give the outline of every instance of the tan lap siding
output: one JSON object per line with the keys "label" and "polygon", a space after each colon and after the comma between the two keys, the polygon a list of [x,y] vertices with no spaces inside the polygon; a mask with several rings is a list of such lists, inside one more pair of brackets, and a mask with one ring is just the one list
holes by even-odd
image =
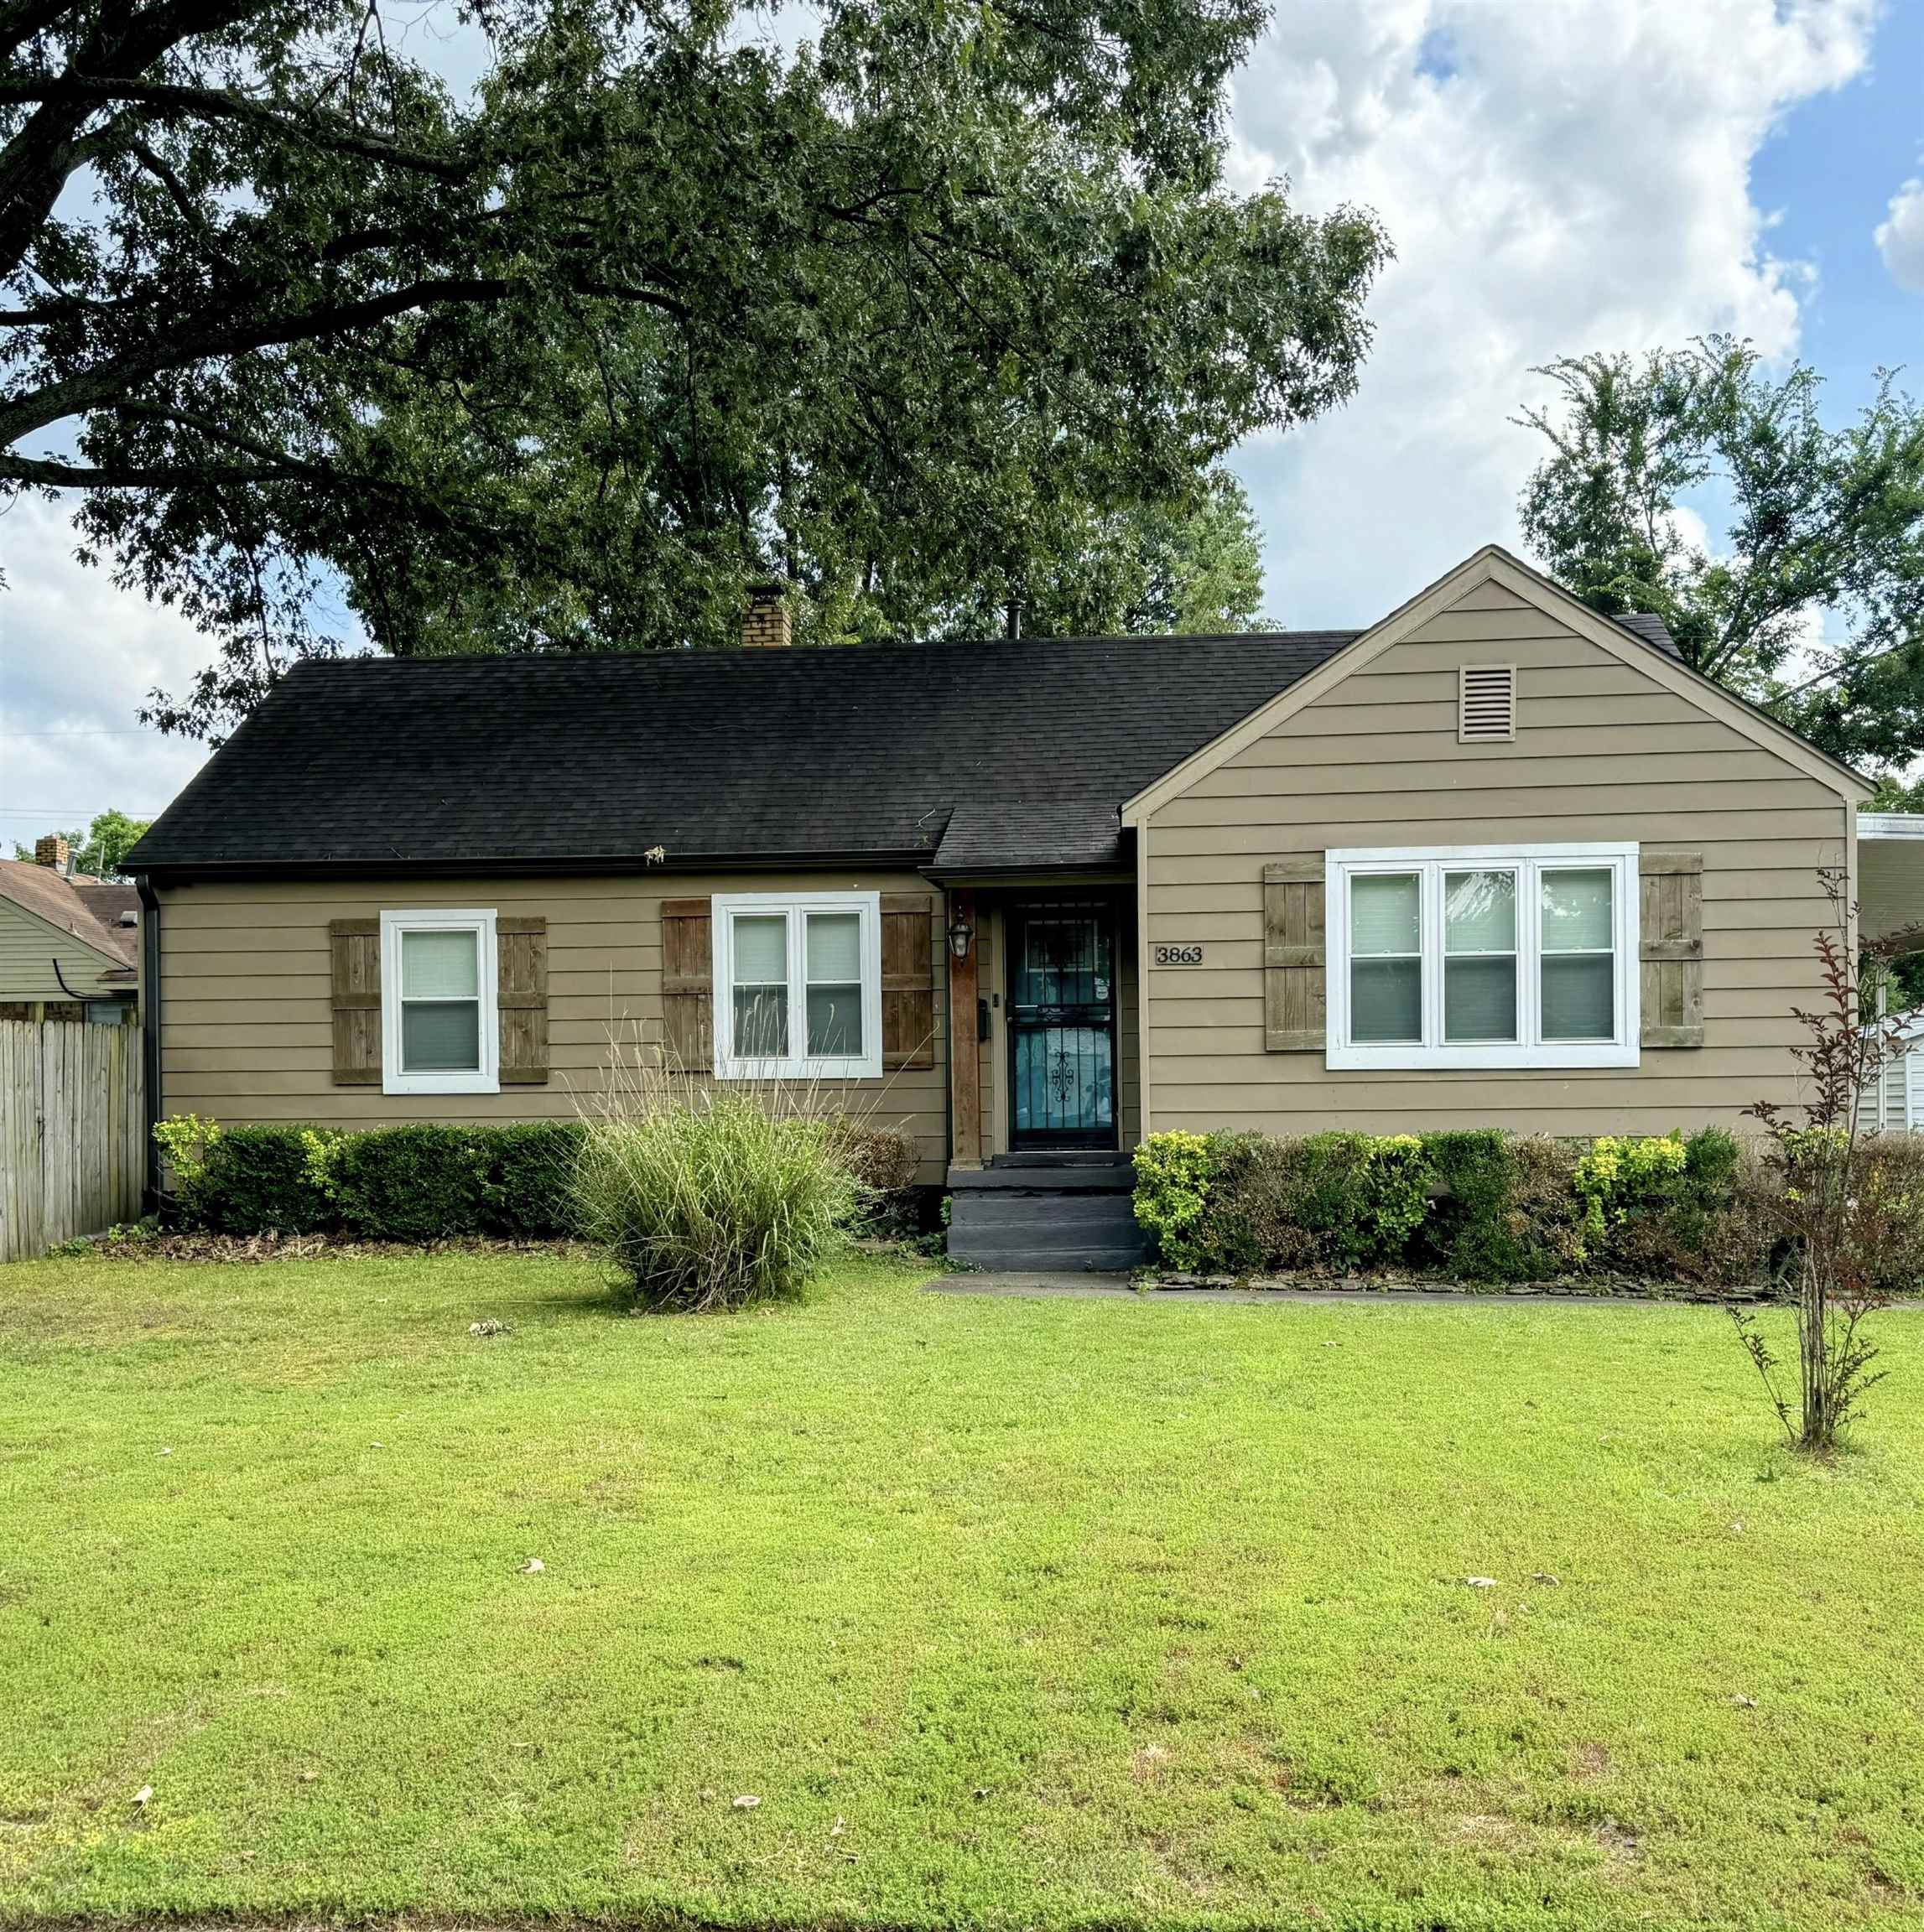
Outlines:
{"label": "tan lap siding", "polygon": [[[1827,912],[1817,869],[1845,862],[1846,805],[1837,792],[1508,591],[1485,584],[1237,754],[1152,815],[1147,874],[1150,941],[1202,941],[1204,966],[1149,970],[1147,1036],[1155,1127],[1255,1127],[1277,1132],[1489,1125],[1560,1133],[1665,1130],[1714,1122],[1736,1126],[1741,1109],[1760,1098],[1791,1098],[1795,1075],[1786,1049],[1800,1035],[1789,1008],[1816,996],[1812,936]],[[1262,869],[1266,861],[1336,846],[1431,846],[1631,839],[1703,852],[1705,1045],[1700,1049],[1644,1049],[1636,1069],[1330,1072],[1318,1053],[1264,1052]],[[1517,667],[1515,742],[1459,745],[1455,734],[1458,669],[1464,664]]]}
{"label": "tan lap siding", "polygon": [[[401,886],[319,883],[200,884],[162,890],[163,1103],[168,1113],[194,1112],[226,1122],[298,1120],[357,1128],[417,1119],[497,1121],[571,1118],[604,1089],[610,1041],[659,1042],[662,1026],[661,901],[733,891],[866,890],[923,895],[939,926],[941,899],[915,873],[874,875],[481,880]],[[492,1095],[383,1096],[379,1087],[336,1087],[331,1075],[328,928],[330,919],[376,917],[382,909],[485,907],[548,919],[550,1081]],[[925,1182],[941,1179],[946,1135],[943,1002],[935,1000],[935,1065],[848,1084],[849,1104],[913,1134],[922,1151]]]}
{"label": "tan lap siding", "polygon": [[1125,1150],[1133,1148],[1141,1139],[1141,1025],[1136,917],[1134,904],[1124,906],[1119,912],[1117,948],[1117,1035],[1121,1146]]}

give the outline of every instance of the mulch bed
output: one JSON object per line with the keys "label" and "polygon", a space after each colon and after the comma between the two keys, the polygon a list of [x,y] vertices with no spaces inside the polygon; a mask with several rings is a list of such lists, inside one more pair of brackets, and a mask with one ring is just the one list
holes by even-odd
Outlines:
{"label": "mulch bed", "polygon": [[590,1253],[585,1244],[567,1241],[464,1237],[418,1243],[358,1239],[338,1233],[229,1235],[204,1232],[149,1233],[138,1231],[96,1237],[83,1246],[101,1258],[136,1261],[260,1264],[279,1260],[372,1258],[449,1254],[486,1258],[523,1254],[563,1256]]}

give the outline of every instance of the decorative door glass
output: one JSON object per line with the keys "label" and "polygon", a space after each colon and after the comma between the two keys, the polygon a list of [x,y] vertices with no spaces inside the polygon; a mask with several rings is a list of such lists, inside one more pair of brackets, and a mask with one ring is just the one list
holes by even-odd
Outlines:
{"label": "decorative door glass", "polygon": [[1087,905],[1018,908],[1011,917],[1009,1025],[1012,1097],[1011,1145],[1109,1146],[1115,1140],[1114,923],[1107,906]]}

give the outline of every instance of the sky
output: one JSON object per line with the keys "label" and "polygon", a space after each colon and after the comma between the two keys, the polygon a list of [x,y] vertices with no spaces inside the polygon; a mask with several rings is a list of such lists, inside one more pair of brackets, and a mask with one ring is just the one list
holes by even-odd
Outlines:
{"label": "sky", "polygon": [[[1748,335],[1778,364],[1802,356],[1826,377],[1828,408],[1840,421],[1873,393],[1876,369],[1915,362],[1924,341],[1924,0],[1280,0],[1274,22],[1234,87],[1230,179],[1246,190],[1282,175],[1306,209],[1365,203],[1387,224],[1397,252],[1370,304],[1376,335],[1355,399],[1313,424],[1245,445],[1235,456],[1265,532],[1266,613],[1284,626],[1365,626],[1486,541],[1518,543],[1515,504],[1540,439],[1512,419],[1547,388],[1530,369],[1559,354],[1675,345],[1713,330]],[[205,644],[182,619],[74,559],[75,538],[60,506],[23,500],[0,518],[0,848],[114,807],[145,818],[165,805],[204,756],[199,747],[138,729],[134,713],[154,685],[179,687],[205,658]]]}

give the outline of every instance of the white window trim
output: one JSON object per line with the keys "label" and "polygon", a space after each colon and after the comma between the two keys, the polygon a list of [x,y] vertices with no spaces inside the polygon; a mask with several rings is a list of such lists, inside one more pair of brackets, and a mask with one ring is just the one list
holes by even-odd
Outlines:
{"label": "white window trim", "polygon": [[[1378,1070],[1625,1067],[1640,1065],[1641,1012],[1639,844],[1629,843],[1331,849],[1325,853],[1327,1067],[1332,1070]],[[1518,870],[1518,1042],[1445,1044],[1443,1039],[1443,874],[1485,864]],[[1538,1039],[1541,942],[1537,875],[1545,870],[1607,867],[1614,870],[1615,1004],[1618,1032],[1611,1041],[1544,1041]],[[1413,873],[1421,875],[1422,1000],[1423,1036],[1422,1042],[1354,1044],[1349,1041],[1349,879],[1358,874]]]}
{"label": "white window trim", "polygon": [[[833,1080],[880,1078],[882,1072],[880,891],[715,894],[711,901],[712,998],[715,1078],[728,1080]],[[806,1052],[807,1027],[803,914],[855,912],[860,917],[861,1026],[865,1052],[860,1056],[809,1056]],[[785,915],[791,1053],[783,1058],[737,1057],[733,1042],[733,928],[736,914]]]}
{"label": "white window trim", "polygon": [[[498,963],[496,910],[431,908],[382,911],[380,917],[383,1093],[398,1095],[496,1093],[499,1092]],[[432,1071],[410,1074],[402,1072],[401,936],[404,931],[466,930],[479,935],[479,1024],[481,1066],[478,1072]]]}

